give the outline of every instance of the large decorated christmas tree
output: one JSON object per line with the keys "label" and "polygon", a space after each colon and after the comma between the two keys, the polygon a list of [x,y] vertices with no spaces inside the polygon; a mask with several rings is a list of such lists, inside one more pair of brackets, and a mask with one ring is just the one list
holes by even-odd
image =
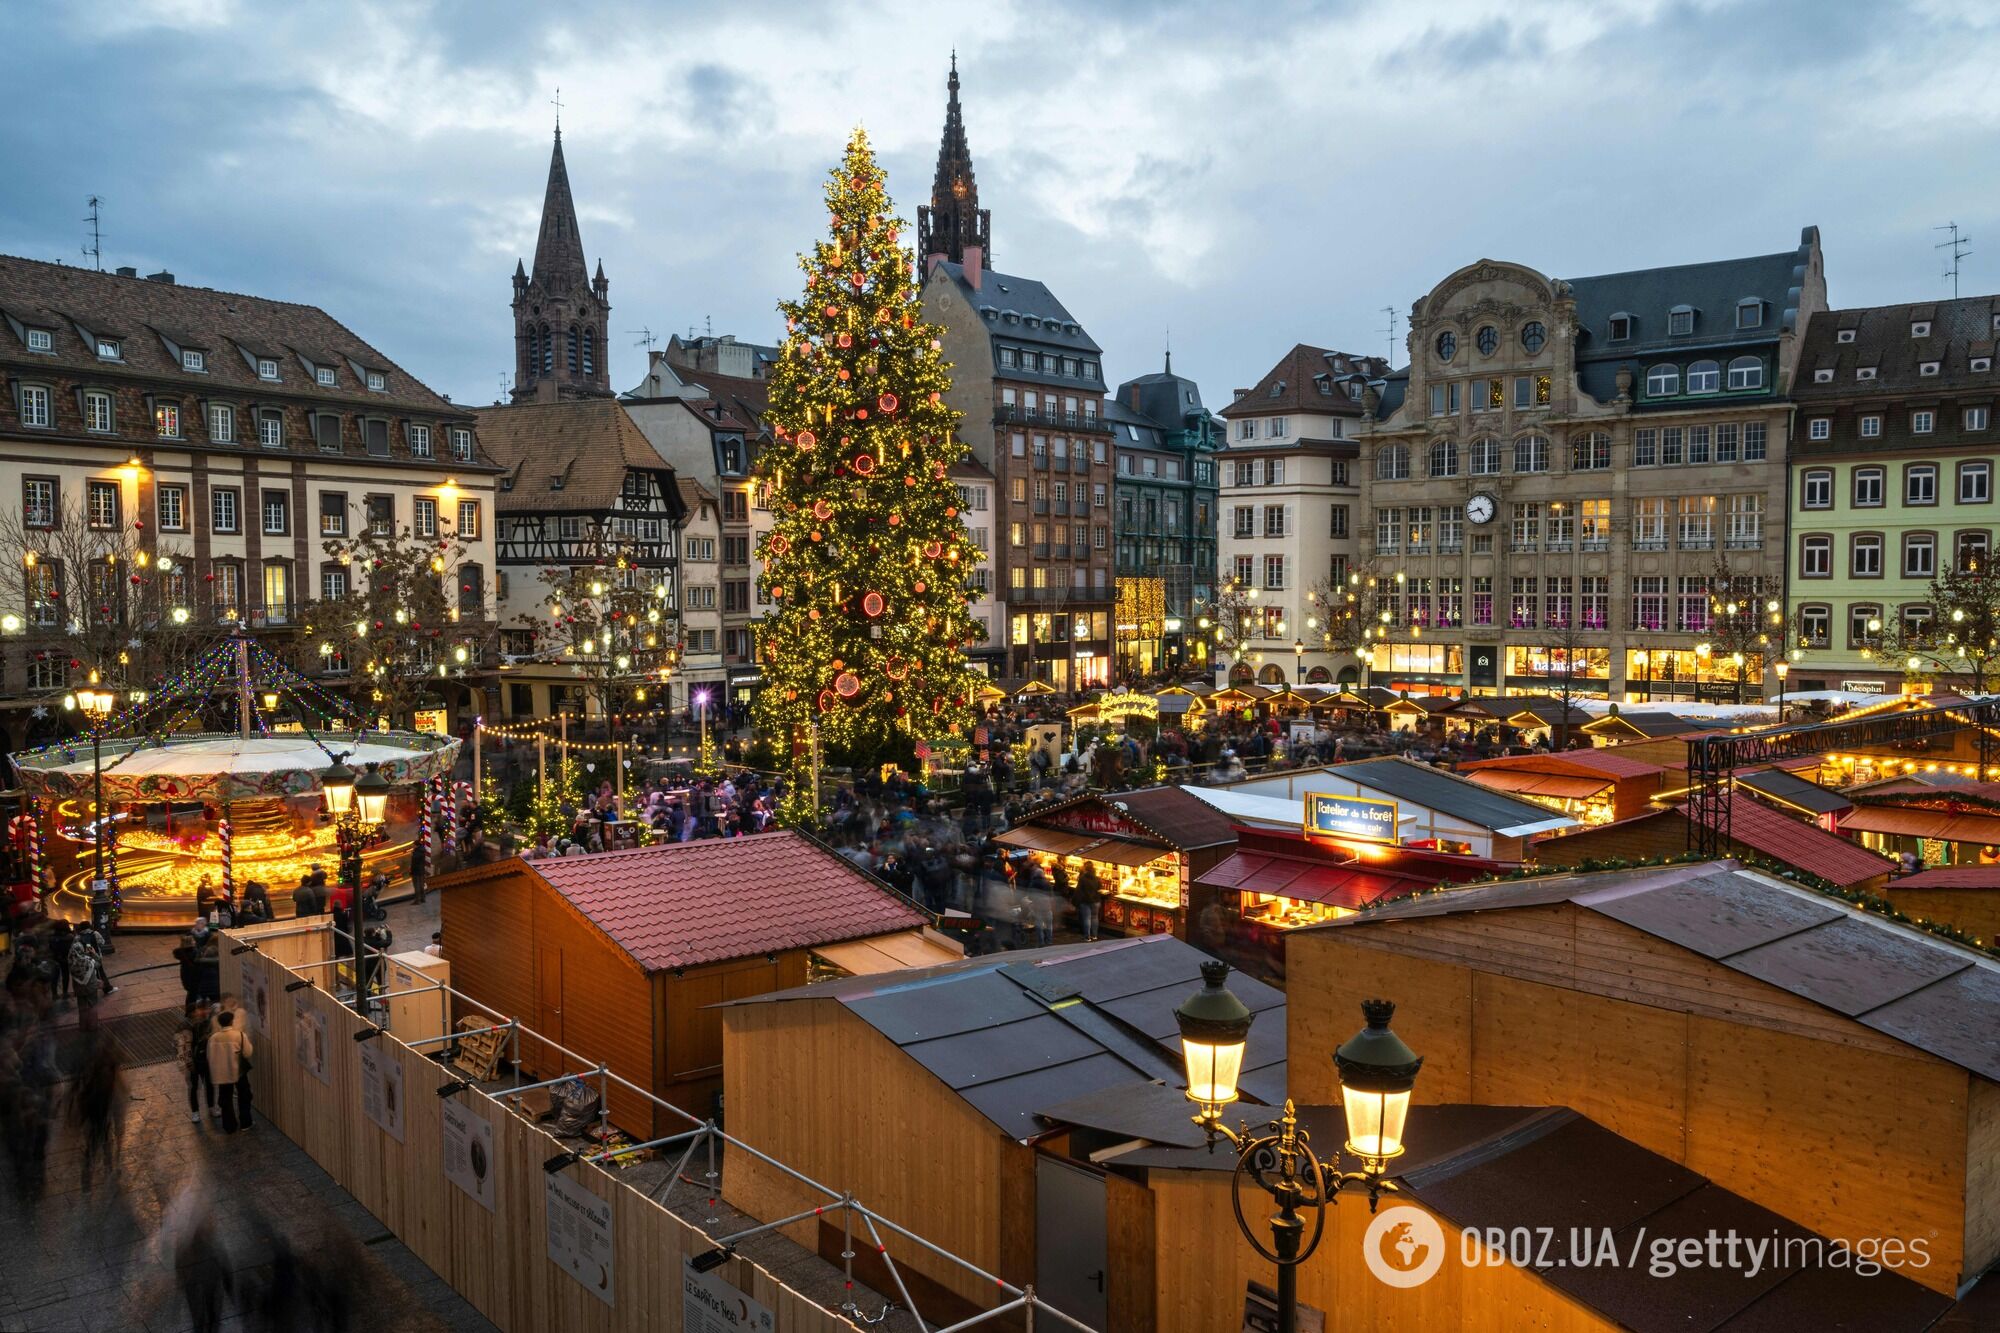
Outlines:
{"label": "large decorated christmas tree", "polygon": [[816,721],[822,755],[832,763],[908,762],[968,723],[975,681],[964,652],[981,634],[968,611],[967,576],[980,557],[964,526],[949,469],[966,451],[953,432],[958,415],[942,401],[950,381],[937,330],[922,322],[916,274],[864,133],[857,129],[826,187],[830,234],[799,260],[807,278],[802,299],[781,305],[789,333],[772,375],[768,418],[777,439],[758,463],[774,524],[759,546],[763,587],[774,607],[758,626],[758,650],[764,684],[754,710],[758,730],[791,759],[798,791],[809,789],[808,726]]}

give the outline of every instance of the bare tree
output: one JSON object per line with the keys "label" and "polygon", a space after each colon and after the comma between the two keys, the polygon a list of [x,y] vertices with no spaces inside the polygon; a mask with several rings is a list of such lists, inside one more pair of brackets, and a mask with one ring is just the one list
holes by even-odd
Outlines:
{"label": "bare tree", "polygon": [[166,542],[148,548],[145,531],[113,509],[92,513],[88,500],[81,498],[49,511],[20,506],[0,514],[0,637],[21,642],[27,691],[56,693],[70,685],[89,682],[149,689],[178,673],[228,632],[239,606],[216,596],[197,575],[185,550]]}
{"label": "bare tree", "polygon": [[365,520],[353,536],[326,539],[324,549],[345,571],[331,571],[301,619],[303,639],[321,674],[351,678],[350,692],[365,713],[402,726],[442,681],[477,672],[491,650],[494,628],[487,613],[485,571],[467,559],[470,548],[454,535],[420,536],[408,529]]}
{"label": "bare tree", "polygon": [[677,670],[685,654],[684,629],[666,571],[641,565],[635,551],[614,543],[591,564],[545,567],[539,575],[545,593],[542,613],[521,615],[517,622],[531,633],[536,660],[567,666],[606,720],[629,705],[640,705]]}
{"label": "bare tree", "polygon": [[1709,624],[1706,643],[1711,660],[1729,660],[1735,668],[1734,702],[1742,703],[1746,680],[1757,681],[1758,698],[1762,698],[1762,677],[1774,643],[1782,650],[1783,615],[1779,602],[1763,597],[1754,576],[1735,574],[1720,557],[1709,579]]}
{"label": "bare tree", "polygon": [[1348,654],[1357,658],[1361,679],[1365,685],[1372,667],[1372,644],[1386,635],[1379,618],[1382,609],[1381,582],[1386,572],[1373,560],[1350,568],[1343,579],[1329,576],[1310,585],[1306,591],[1308,611],[1307,632],[1318,634],[1321,649],[1331,654]]}
{"label": "bare tree", "polygon": [[1932,580],[1927,590],[1926,614],[1909,611],[1900,616],[1869,621],[1862,653],[1904,670],[1905,675],[1950,678],[1970,694],[1987,694],[2000,687],[2000,574],[1983,551],[1968,551]]}

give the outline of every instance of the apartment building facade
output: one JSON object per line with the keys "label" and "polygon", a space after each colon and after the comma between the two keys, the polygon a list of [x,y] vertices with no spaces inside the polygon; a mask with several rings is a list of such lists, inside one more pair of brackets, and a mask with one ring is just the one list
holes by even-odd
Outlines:
{"label": "apartment building facade", "polygon": [[[104,681],[152,688],[155,680],[123,680],[124,662],[85,659],[86,621],[98,616],[138,637],[181,625],[243,626],[280,649],[299,640],[313,603],[345,595],[351,570],[324,547],[372,528],[460,539],[467,549],[452,636],[468,653],[427,688],[426,706],[444,706],[457,718],[485,710],[491,683],[494,466],[479,446],[474,416],[436,394],[351,330],[316,307],[178,284],[169,273],[103,272],[4,256],[0,261],[0,466],[0,486],[19,506],[8,529],[10,566],[28,572],[6,589],[13,604],[0,610],[0,710],[12,741],[23,738],[29,716],[96,670]],[[53,555],[74,526],[107,554],[122,550],[134,569],[67,568]],[[347,654],[328,645],[326,655],[300,652],[301,665],[339,691],[347,687]]]}
{"label": "apartment building facade", "polygon": [[1233,682],[1355,682],[1360,667],[1353,655],[1328,648],[1319,608],[1307,595],[1323,599],[1366,562],[1357,558],[1357,544],[1365,526],[1357,462],[1371,391],[1378,393],[1390,369],[1384,360],[1301,344],[1288,351],[1251,389],[1239,390],[1221,413],[1228,437],[1220,461],[1218,586],[1225,597],[1250,598],[1242,641],[1216,659]]}
{"label": "apartment building facade", "polygon": [[1954,568],[1967,570],[1990,559],[1997,527],[1994,470],[2000,463],[1994,359],[2000,335],[2000,295],[1822,312],[1809,324],[1792,390],[1798,425],[1792,449],[1790,613],[1798,656],[1790,688],[1897,692],[1907,675],[1950,677],[1949,663],[1923,657],[1914,673],[1900,654],[1889,662],[1873,650],[1884,625],[1906,627],[1905,637],[1920,637],[1938,611],[1931,599],[1932,581]]}
{"label": "apartment building facade", "polygon": [[1204,406],[1196,383],[1172,372],[1170,355],[1162,372],[1123,382],[1106,403],[1105,413],[1112,426],[1115,473],[1112,526],[1117,597],[1114,629],[1118,679],[1131,681],[1207,668],[1209,643],[1196,626],[1201,608],[1212,600],[1216,575],[1217,452],[1222,444],[1223,424]]}
{"label": "apartment building facade", "polygon": [[[1783,645],[1785,462],[1791,406],[1785,397],[1806,325],[1826,304],[1817,229],[1806,228],[1796,249],[1767,255],[1561,281],[1521,265],[1482,260],[1452,274],[1412,308],[1408,367],[1383,385],[1361,447],[1371,558],[1397,574],[1380,585],[1390,633],[1371,653],[1375,682],[1412,691],[1543,692],[1566,677],[1576,691],[1624,700],[1758,697],[1776,681],[1766,673]],[[1744,648],[1742,664],[1714,646],[1725,631]],[[1717,615],[1732,605],[1738,618],[1725,627]]]}
{"label": "apartment building facade", "polygon": [[980,209],[953,68],[933,195],[919,213],[925,320],[937,325],[954,380],[946,401],[962,415],[959,430],[975,461],[992,475],[995,485],[993,586],[1003,635],[1000,675],[1041,679],[1067,692],[1111,683],[1115,595],[1111,536],[1112,432],[1105,417],[1101,349],[1044,283],[989,268],[990,216]]}

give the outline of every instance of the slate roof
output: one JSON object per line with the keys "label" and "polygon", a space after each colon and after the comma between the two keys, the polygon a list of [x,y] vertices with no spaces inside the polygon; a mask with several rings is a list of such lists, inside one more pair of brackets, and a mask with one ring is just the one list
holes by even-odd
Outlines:
{"label": "slate roof", "polygon": [[1345,383],[1358,377],[1364,383],[1382,380],[1389,369],[1383,358],[1351,354],[1305,344],[1296,344],[1251,389],[1216,414],[1231,419],[1298,412],[1318,413],[1359,418],[1365,415],[1363,401],[1346,393]]}
{"label": "slate roof", "polygon": [[1986,1078],[2000,1082],[2000,961],[1835,899],[1722,860],[1645,869],[1563,874],[1460,888],[1385,905],[1301,930],[1365,929],[1376,923],[1570,902],[1796,995]]}
{"label": "slate roof", "polygon": [[[479,437],[489,453],[512,479],[512,486],[499,494],[501,513],[609,510],[616,505],[628,470],[673,474],[671,467],[645,437],[620,401],[606,397],[486,407],[476,413]],[[669,508],[681,502],[677,486],[667,487]]]}
{"label": "slate roof", "polygon": [[[1817,244],[1817,228],[1806,227],[1798,247],[1787,252],[1567,279],[1580,327],[1576,367],[1579,386],[1602,402],[1616,398],[1616,371],[1629,364],[1642,381],[1646,364],[1695,356],[1723,358],[1733,351],[1771,350],[1782,334],[1795,328],[1812,248]],[[1736,329],[1737,302],[1751,296],[1763,302],[1762,323],[1754,329]],[[1694,332],[1681,338],[1668,335],[1670,313],[1681,305],[1695,310]],[[1727,401],[1770,399],[1778,394],[1777,366],[1767,363],[1763,392],[1728,394]],[[1632,338],[1613,343],[1608,335],[1610,318],[1620,313],[1632,316]],[[1634,407],[1682,408],[1716,399],[1674,398],[1655,404],[1638,401]]]}
{"label": "slate roof", "polygon": [[1445,771],[1395,756],[1385,756],[1332,766],[1327,772],[1374,790],[1404,799],[1506,836],[1512,836],[1546,828],[1567,827],[1575,822],[1552,813],[1547,807],[1521,801]]}
{"label": "slate roof", "polygon": [[764,432],[764,417],[769,405],[770,384],[767,380],[726,375],[675,366],[675,373],[686,383],[699,385],[709,393],[713,402],[721,407],[737,427],[754,436]]}
{"label": "slate roof", "polygon": [[1843,795],[1780,769],[1773,768],[1738,775],[1736,781],[1739,786],[1763,796],[1819,814],[1839,814],[1853,808],[1853,802]]}
{"label": "slate roof", "polygon": [[1616,714],[1606,714],[1582,728],[1594,734],[1617,731],[1617,723],[1623,723],[1641,732],[1649,739],[1684,735],[1710,729],[1710,723],[1687,720],[1668,712],[1622,711]]}
{"label": "slate roof", "polygon": [[[1846,889],[1894,872],[1895,863],[1839,835],[1773,809],[1739,792],[1732,792],[1723,797],[1729,811],[1727,827],[1731,840]],[[1702,819],[1690,804],[1680,809],[1691,820]]]}
{"label": "slate roof", "polygon": [[1518,756],[1509,756],[1462,762],[1457,767],[1460,772],[1490,769],[1513,771],[1605,776],[1614,779],[1656,776],[1666,771],[1661,765],[1617,754],[1613,747]]}
{"label": "slate roof", "polygon": [[[980,315],[991,340],[1085,354],[1095,361],[1101,356],[1101,348],[1047,286],[1038,280],[986,269],[976,290],[966,278],[963,264],[944,259],[933,269],[956,283],[965,299]],[[1105,388],[1100,365],[1096,376],[1053,376],[1016,367],[1006,368],[1004,378],[1079,387],[1102,393]],[[993,369],[998,372],[997,350]]]}
{"label": "slate roof", "polygon": [[[183,383],[191,393],[224,393],[316,400],[328,407],[353,410],[398,408],[463,419],[470,413],[448,402],[324,310],[311,305],[0,255],[0,341],[6,361],[48,364],[106,381],[135,378]],[[113,336],[122,342],[119,362],[101,361],[86,336]],[[28,353],[24,334],[28,326],[51,331],[54,345],[50,353]],[[259,356],[280,360],[280,382],[260,380],[255,363]],[[204,372],[185,371],[176,348],[206,352]],[[307,362],[333,367],[336,385],[319,385]],[[368,370],[384,374],[385,389],[371,392],[365,385]]]}
{"label": "slate roof", "polygon": [[[724,1007],[817,1000],[839,1003],[874,1028],[1011,1138],[1025,1141],[1048,1130],[1039,1112],[1106,1089],[1184,1084],[1174,1009],[1201,986],[1199,967],[1209,956],[1170,935],[1151,936],[1002,953],[924,969],[822,983],[728,1002]],[[1255,1015],[1239,1086],[1266,1104],[1282,1101],[1285,1091],[1285,1014],[1283,993],[1247,976],[1232,972],[1228,987]]]}
{"label": "slate roof", "polygon": [[[1966,390],[1994,392],[1995,371],[1974,372],[1969,369],[1972,357],[1992,358],[2000,335],[2000,294],[1904,304],[1825,311],[1812,319],[1806,333],[1792,394],[1804,407],[1878,395],[1928,395]],[[1929,322],[1931,333],[1922,339],[1911,336],[1913,323]],[[1815,383],[1813,371],[1826,368],[1835,372],[1830,383]],[[1861,380],[1855,372],[1868,366],[1876,369],[1873,380]],[[1940,363],[1936,375],[1923,375],[1921,365],[1933,361]],[[1851,331],[1853,341],[1840,342],[1841,331]]]}
{"label": "slate roof", "polygon": [[916,929],[931,921],[928,916],[837,855],[790,831],[732,839],[715,839],[523,863],[650,973]]}

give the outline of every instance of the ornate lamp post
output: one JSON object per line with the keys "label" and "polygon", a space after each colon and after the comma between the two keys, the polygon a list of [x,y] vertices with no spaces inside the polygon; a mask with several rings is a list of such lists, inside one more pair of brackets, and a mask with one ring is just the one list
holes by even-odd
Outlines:
{"label": "ornate lamp post", "polygon": [[104,721],[116,706],[116,695],[108,690],[84,688],[65,698],[65,705],[83,711],[90,732],[92,745],[94,791],[92,826],[94,855],[92,884],[90,895],[92,924],[101,932],[109,928],[110,888],[106,862],[105,839],[106,814],[104,797],[101,743]]}
{"label": "ornate lamp post", "polygon": [[1303,683],[1303,653],[1306,647],[1301,637],[1294,640],[1295,670],[1292,684],[1295,687]]}
{"label": "ornate lamp post", "polygon": [[[1222,1122],[1223,1108],[1234,1101],[1253,1013],[1225,987],[1228,965],[1213,961],[1202,965],[1204,987],[1175,1010],[1183,1045],[1188,1098],[1199,1106],[1193,1122],[1203,1129],[1210,1151],[1225,1138],[1239,1155],[1232,1179],[1232,1202],[1241,1233],[1261,1257],[1278,1266],[1278,1333],[1297,1333],[1296,1268],[1314,1253],[1324,1234],[1325,1210],[1343,1189],[1365,1190],[1373,1213],[1382,1194],[1399,1188],[1385,1176],[1388,1163],[1403,1153],[1403,1133],[1410,1097],[1422,1060],[1388,1028],[1395,1006],[1386,1000],[1363,1001],[1366,1026],[1334,1053],[1348,1132],[1343,1151],[1359,1160],[1360,1171],[1342,1171],[1340,1153],[1324,1163],[1316,1154],[1289,1098],[1280,1116],[1254,1133],[1243,1123],[1234,1131]],[[1244,1211],[1241,1189],[1246,1178],[1276,1201],[1269,1246],[1252,1230]]]}
{"label": "ornate lamp post", "polygon": [[346,763],[344,754],[319,776],[328,811],[335,818],[340,880],[349,887],[349,924],[351,955],[355,960],[355,1011],[365,1014],[366,994],[361,904],[363,856],[367,835],[384,821],[391,785],[375,764],[368,764],[366,773],[358,777]]}
{"label": "ornate lamp post", "polygon": [[1778,687],[1778,720],[1782,723],[1784,716],[1786,679],[1790,668],[1789,662],[1781,659],[1773,667],[1777,679]]}

